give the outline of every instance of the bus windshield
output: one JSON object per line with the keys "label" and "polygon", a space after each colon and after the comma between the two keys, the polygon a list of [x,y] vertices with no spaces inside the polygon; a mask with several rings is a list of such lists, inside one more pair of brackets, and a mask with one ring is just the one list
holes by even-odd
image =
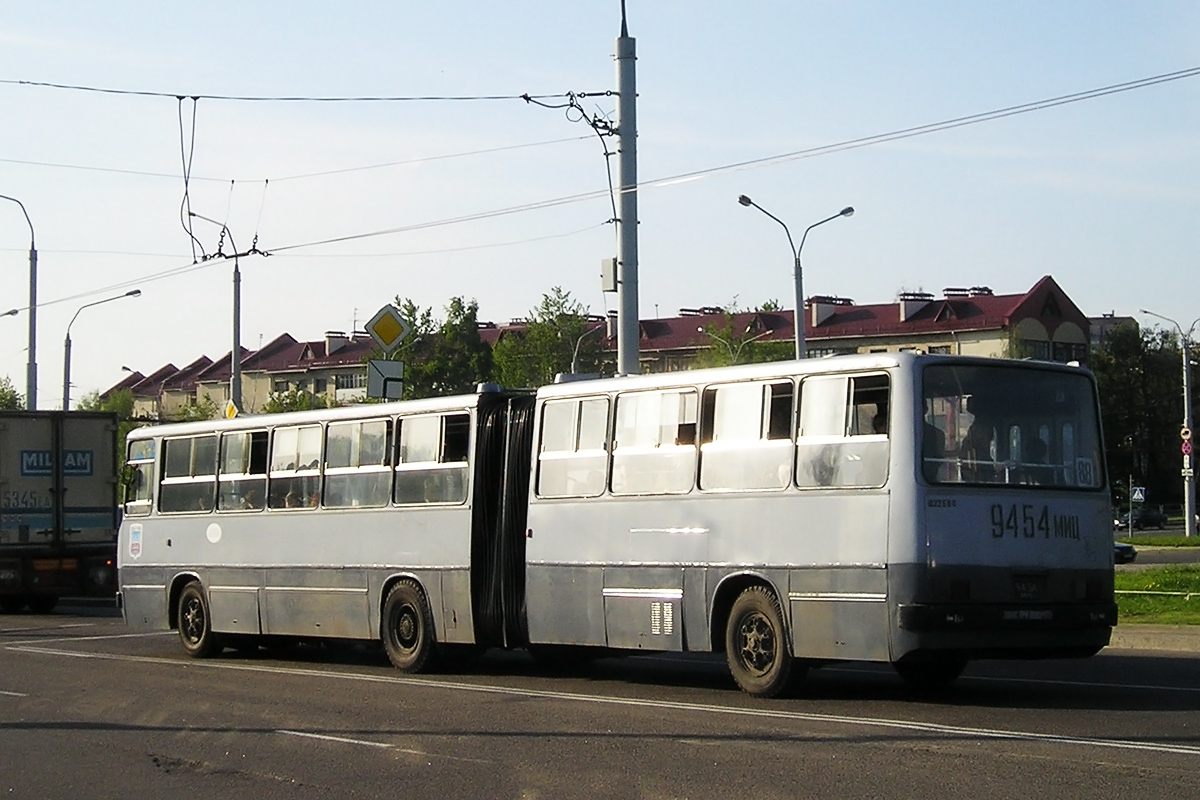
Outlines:
{"label": "bus windshield", "polygon": [[1098,414],[1093,385],[1085,374],[998,365],[931,365],[923,373],[924,424],[922,438],[922,473],[928,482],[938,484],[1002,484],[1097,490],[1104,484]]}

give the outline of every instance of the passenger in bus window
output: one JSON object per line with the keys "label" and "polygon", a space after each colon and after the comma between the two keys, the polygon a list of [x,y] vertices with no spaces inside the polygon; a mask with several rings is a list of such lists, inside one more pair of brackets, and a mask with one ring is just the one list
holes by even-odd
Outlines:
{"label": "passenger in bus window", "polygon": [[992,448],[995,437],[994,427],[986,418],[973,397],[968,399],[967,410],[973,415],[973,419],[963,440],[959,455],[964,461],[964,478],[970,481],[988,481],[994,478],[996,467]]}
{"label": "passenger in bus window", "polygon": [[887,435],[888,431],[888,410],[886,404],[879,404],[877,407],[877,412],[874,416],[872,422],[872,427],[875,434]]}
{"label": "passenger in bus window", "polygon": [[246,491],[242,497],[241,508],[247,510],[256,510],[261,509],[263,505],[261,493],[257,487],[251,487]]}

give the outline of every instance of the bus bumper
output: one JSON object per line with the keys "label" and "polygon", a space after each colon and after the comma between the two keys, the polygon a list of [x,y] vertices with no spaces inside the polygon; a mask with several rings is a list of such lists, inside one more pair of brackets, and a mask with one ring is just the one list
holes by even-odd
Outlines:
{"label": "bus bumper", "polygon": [[1043,630],[1070,631],[1093,630],[1117,625],[1117,607],[1115,603],[1096,604],[1042,605],[986,604],[900,604],[898,611],[898,622],[901,629],[914,632],[993,632]]}

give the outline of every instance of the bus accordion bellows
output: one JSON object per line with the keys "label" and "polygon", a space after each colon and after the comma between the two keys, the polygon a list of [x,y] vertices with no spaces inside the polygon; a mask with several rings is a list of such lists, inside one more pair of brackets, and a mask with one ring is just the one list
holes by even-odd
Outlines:
{"label": "bus accordion bellows", "polygon": [[419,673],[458,649],[513,648],[570,656],[640,651],[723,652],[736,683],[753,696],[774,696],[797,682],[811,666],[840,661],[884,661],[914,686],[935,687],[951,683],[970,660],[1090,656],[1106,645],[1116,622],[1110,504],[1095,382],[1084,367],[1044,362],[891,352],[554,384],[532,393],[487,386],[470,395],[141,428],[128,436],[129,481],[118,553],[121,606],[131,627],[178,630],[184,649],[198,657],[281,638],[379,640],[397,669]]}

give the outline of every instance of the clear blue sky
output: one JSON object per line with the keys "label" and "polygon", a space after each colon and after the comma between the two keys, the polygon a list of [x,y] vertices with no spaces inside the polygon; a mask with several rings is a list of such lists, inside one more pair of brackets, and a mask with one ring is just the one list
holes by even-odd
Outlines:
{"label": "clear blue sky", "polygon": [[[899,291],[988,284],[998,293],[1022,292],[1050,273],[1088,315],[1150,308],[1188,325],[1199,314],[1196,255],[1200,238],[1200,76],[913,138],[731,171],[718,168],[1200,66],[1200,5],[1190,2],[727,2],[627,0],[628,20],[638,48],[641,316],[668,316],[687,306],[792,302],[791,254],[780,226],[735,201],[743,192],[788,223],[797,239],[806,226],[851,204],[858,213],[813,231],[804,247],[805,293],[841,295],[863,303],[891,302]],[[31,215],[39,252],[39,406],[60,406],[64,333],[79,306],[139,287],[144,295],[84,310],[73,325],[72,398],[118,382],[123,364],[143,372],[227,353],[231,339],[231,265],[218,260],[190,270],[194,250],[179,220],[183,194],[180,105],[175,99],[21,85],[16,80],[182,95],[316,96],[472,96],[601,92],[615,88],[614,41],[619,31],[619,0],[413,3],[45,2],[0,5],[0,193],[20,198]],[[556,284],[600,314],[617,303],[599,290],[599,263],[616,248],[605,196],[447,226],[426,224],[605,190],[602,144],[586,125],[518,100],[368,103],[246,102],[200,99],[191,144],[192,102],[183,103],[184,140],[192,151],[191,211],[226,223],[239,250],[257,244],[275,256],[243,260],[242,342],[251,349],[285,331],[302,340],[361,324],[398,294],[440,311],[452,295],[478,299],[481,318],[500,322],[524,315]],[[17,206],[0,200],[0,310],[28,305],[28,229]],[[0,372],[24,391],[28,317],[0,317]],[[220,226],[197,220],[193,230],[207,252],[216,251]],[[590,112],[612,113],[615,100],[601,96],[584,101]],[[695,181],[671,182],[670,177],[710,169]],[[339,237],[362,237],[324,246],[294,246]]]}

